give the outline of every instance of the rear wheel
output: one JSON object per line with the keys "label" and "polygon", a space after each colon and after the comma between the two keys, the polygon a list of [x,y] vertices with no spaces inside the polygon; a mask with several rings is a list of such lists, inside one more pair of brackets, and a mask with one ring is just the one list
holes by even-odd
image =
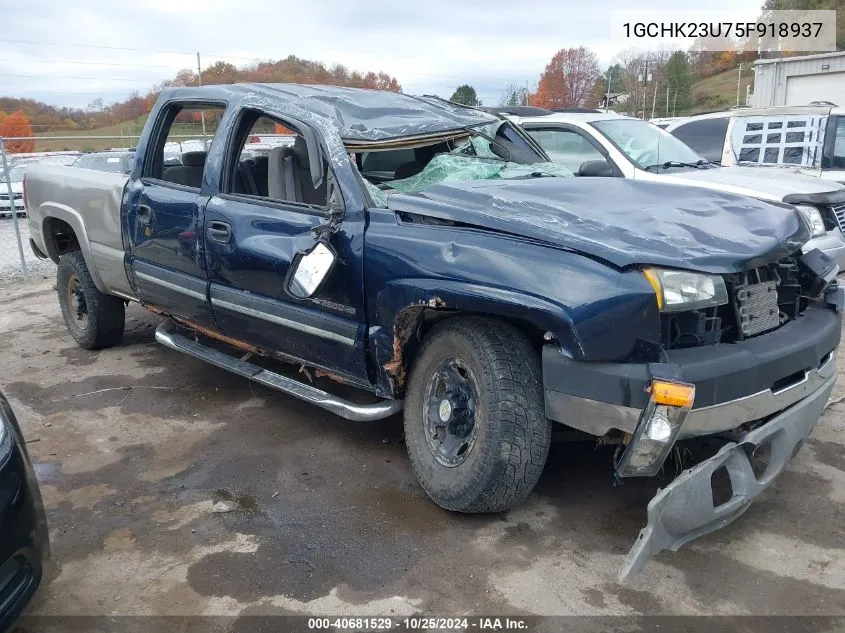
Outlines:
{"label": "rear wheel", "polygon": [[64,320],[69,331],[80,346],[87,349],[98,349],[115,345],[121,340],[125,322],[125,306],[122,299],[101,293],[94,284],[81,252],[76,251],[60,256],[57,274],[57,291]]}
{"label": "rear wheel", "polygon": [[412,467],[423,488],[436,503],[445,509],[464,512],[494,512],[503,511],[524,500],[533,489],[545,465],[551,438],[551,425],[545,416],[539,356],[525,336],[509,324],[491,319],[473,317],[448,320],[436,326],[425,340],[411,372],[405,406],[405,436]]}

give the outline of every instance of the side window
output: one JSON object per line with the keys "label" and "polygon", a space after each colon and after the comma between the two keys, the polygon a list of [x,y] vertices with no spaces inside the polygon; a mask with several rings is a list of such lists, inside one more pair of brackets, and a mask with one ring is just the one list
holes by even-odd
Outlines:
{"label": "side window", "polygon": [[225,106],[221,104],[177,104],[170,105],[163,113],[163,125],[156,137],[155,146],[146,158],[143,176],[183,186],[199,189],[201,185],[207,152],[225,111]]}
{"label": "side window", "polygon": [[247,111],[242,118],[235,138],[236,147],[232,148],[228,177],[224,181],[225,193],[247,196],[259,200],[278,203],[298,203],[322,209],[327,209],[328,169],[326,162],[322,163],[322,181],[318,187],[314,188],[308,147],[305,139],[294,126],[256,112]]}
{"label": "side window", "polygon": [[721,163],[723,150],[729,122],[728,116],[720,118],[705,119],[684,124],[675,129],[671,133],[710,162]]}
{"label": "side window", "polygon": [[536,129],[534,130],[526,130],[546,152],[554,163],[564,166],[577,175],[583,163],[595,160],[605,160],[604,156],[582,135],[570,130],[560,129]]}
{"label": "side window", "polygon": [[[834,125],[835,127],[832,137],[833,146],[830,152],[830,168],[835,169],[845,169],[845,116],[839,116],[835,117],[831,117],[830,125]],[[829,154],[826,150],[824,154]]]}

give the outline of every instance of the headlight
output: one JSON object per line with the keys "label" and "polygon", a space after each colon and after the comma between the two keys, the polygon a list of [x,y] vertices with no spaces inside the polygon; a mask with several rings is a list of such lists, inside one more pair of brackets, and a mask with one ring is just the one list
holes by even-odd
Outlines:
{"label": "headlight", "polygon": [[812,237],[817,237],[825,234],[826,230],[823,219],[818,209],[814,206],[800,205],[797,208],[805,219],[808,222]]}
{"label": "headlight", "polygon": [[675,312],[722,305],[728,303],[728,294],[723,278],[719,276],[676,270],[653,268],[645,268],[642,272],[655,291],[659,309],[663,312]]}

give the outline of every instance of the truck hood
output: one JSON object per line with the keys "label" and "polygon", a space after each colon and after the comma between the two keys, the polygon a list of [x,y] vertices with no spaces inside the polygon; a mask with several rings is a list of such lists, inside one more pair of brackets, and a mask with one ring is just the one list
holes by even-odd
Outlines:
{"label": "truck hood", "polygon": [[690,169],[665,175],[661,182],[699,186],[717,187],[722,190],[769,200],[781,201],[785,196],[793,194],[818,194],[842,190],[843,186],[835,182],[823,180],[785,169],[775,169],[763,167],[718,167],[707,169]]}
{"label": "truck hood", "polygon": [[719,273],[737,272],[779,259],[799,249],[809,239],[808,228],[792,208],[719,191],[615,178],[570,178],[545,177],[515,180],[479,180],[440,184],[420,193],[388,195],[388,207],[395,211],[436,218],[542,241],[606,261],[620,268],[648,264]]}

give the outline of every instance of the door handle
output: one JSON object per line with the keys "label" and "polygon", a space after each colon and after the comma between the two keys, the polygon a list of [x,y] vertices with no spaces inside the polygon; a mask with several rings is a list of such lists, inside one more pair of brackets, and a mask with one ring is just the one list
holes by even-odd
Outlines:
{"label": "door handle", "polygon": [[207,236],[209,240],[224,244],[230,243],[232,238],[232,230],[230,225],[226,223],[217,221],[212,221],[208,223],[207,230]]}
{"label": "door handle", "polygon": [[141,204],[137,209],[137,219],[140,223],[145,224],[149,224],[152,219],[152,210],[150,206]]}

